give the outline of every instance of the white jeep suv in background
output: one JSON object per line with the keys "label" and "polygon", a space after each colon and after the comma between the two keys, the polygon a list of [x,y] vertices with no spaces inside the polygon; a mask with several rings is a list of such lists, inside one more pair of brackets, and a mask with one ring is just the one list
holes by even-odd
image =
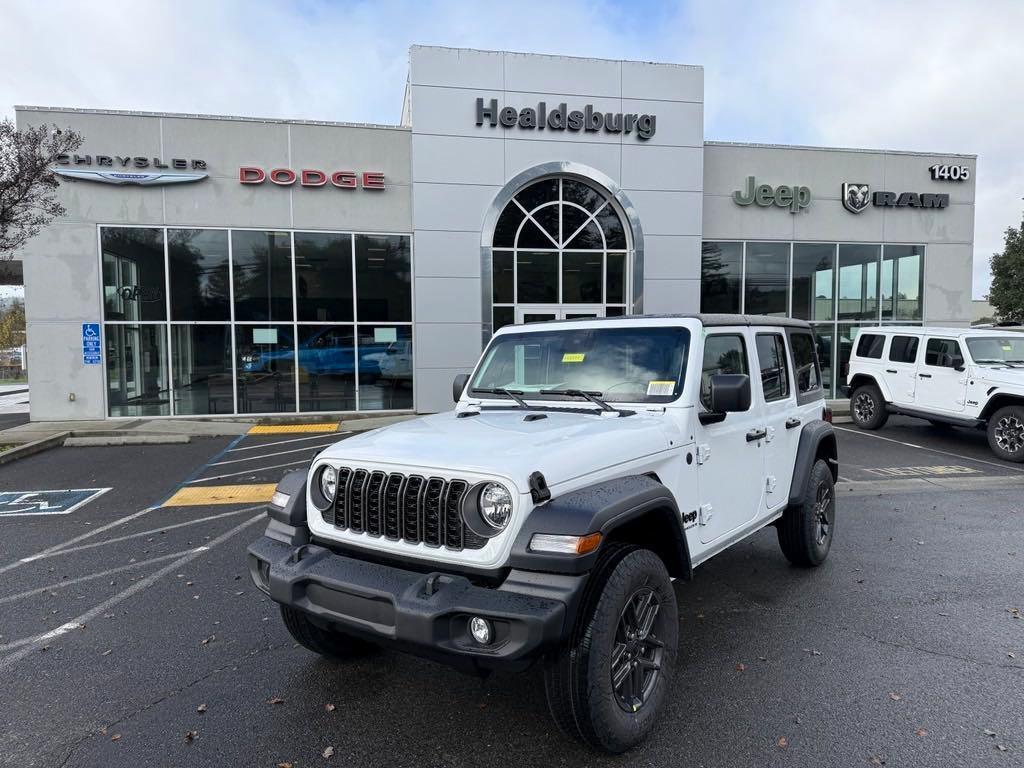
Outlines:
{"label": "white jeep suv in background", "polygon": [[344,659],[366,643],[391,646],[478,671],[543,664],[548,705],[562,731],[598,749],[622,753],[648,734],[672,684],[680,625],[672,579],[690,579],[696,566],[768,525],[775,525],[782,552],[797,566],[818,566],[829,553],[835,530],[837,454],[811,328],[804,322],[777,318],[722,315],[615,318],[505,326],[492,337],[473,373],[455,378],[453,409],[341,440],[317,455],[309,469],[285,476],[269,504],[266,534],[249,547],[250,572],[256,585],[279,604],[285,625],[301,646],[323,655]]}
{"label": "white jeep suv in background", "polygon": [[890,413],[924,418],[939,426],[986,428],[990,448],[999,458],[1016,462],[1024,462],[1024,332],[995,328],[980,330],[913,327],[860,328],[850,359],[848,379],[850,389],[852,421],[863,430],[883,427]]}

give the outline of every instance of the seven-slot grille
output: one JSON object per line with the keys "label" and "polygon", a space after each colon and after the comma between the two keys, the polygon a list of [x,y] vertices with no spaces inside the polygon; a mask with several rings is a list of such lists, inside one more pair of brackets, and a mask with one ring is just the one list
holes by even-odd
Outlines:
{"label": "seven-slot grille", "polygon": [[459,479],[445,480],[441,478],[366,470],[361,468],[338,467],[338,489],[334,504],[322,513],[324,521],[340,529],[414,543],[422,543],[454,550],[481,549],[488,540],[472,532],[464,523],[461,513],[461,505],[470,487],[467,481]]}

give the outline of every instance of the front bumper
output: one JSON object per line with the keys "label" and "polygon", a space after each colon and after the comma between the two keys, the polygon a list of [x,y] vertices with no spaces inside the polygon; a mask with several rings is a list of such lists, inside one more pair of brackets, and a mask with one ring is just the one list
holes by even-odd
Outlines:
{"label": "front bumper", "polygon": [[[250,573],[255,584],[275,601],[306,613],[322,624],[416,653],[440,658],[451,663],[466,662],[476,667],[525,666],[569,633],[586,577],[512,571],[498,588],[475,586],[465,576],[437,572],[427,574],[357,559],[314,544],[295,546],[265,535],[248,547]],[[486,646],[476,643],[469,634],[468,625],[471,616],[483,616],[494,626],[494,640]]]}

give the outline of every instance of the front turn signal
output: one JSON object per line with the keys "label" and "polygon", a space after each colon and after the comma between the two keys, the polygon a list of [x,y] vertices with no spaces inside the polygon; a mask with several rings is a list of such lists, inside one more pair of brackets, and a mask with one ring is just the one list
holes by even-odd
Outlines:
{"label": "front turn signal", "polygon": [[530,543],[530,551],[563,554],[585,555],[595,551],[600,545],[602,538],[600,533],[597,532],[582,536],[550,534],[534,534]]}

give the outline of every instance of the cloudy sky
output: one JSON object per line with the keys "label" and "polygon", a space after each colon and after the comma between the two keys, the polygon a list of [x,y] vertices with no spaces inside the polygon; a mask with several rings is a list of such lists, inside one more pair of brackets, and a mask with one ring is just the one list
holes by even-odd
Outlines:
{"label": "cloudy sky", "polygon": [[815,0],[786,2],[553,0],[474,1],[309,0],[292,2],[257,0],[0,0],[0,27],[6,64],[0,69],[0,115],[13,116],[13,104],[149,110],[392,123],[399,120],[409,44],[416,43],[698,64],[705,67],[705,134],[708,139],[974,153],[978,155],[974,294],[981,297],[988,288],[988,257],[1001,247],[1004,228],[1021,223],[1024,191],[1024,43],[1024,2],[1017,0],[892,2]]}

